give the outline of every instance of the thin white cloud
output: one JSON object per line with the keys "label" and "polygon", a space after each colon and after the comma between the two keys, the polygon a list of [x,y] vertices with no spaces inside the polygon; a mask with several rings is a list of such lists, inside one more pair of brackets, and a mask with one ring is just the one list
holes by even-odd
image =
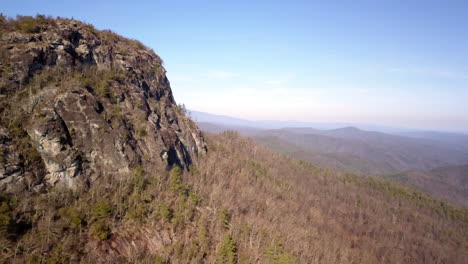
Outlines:
{"label": "thin white cloud", "polygon": [[423,74],[441,77],[456,79],[468,79],[468,74],[447,70],[442,70],[438,69],[418,67],[410,68],[405,68],[401,67],[403,68],[392,68],[387,71],[395,73],[420,74]]}
{"label": "thin white cloud", "polygon": [[239,74],[222,70],[209,70],[207,74],[207,77],[215,79],[225,79],[234,77],[239,76]]}

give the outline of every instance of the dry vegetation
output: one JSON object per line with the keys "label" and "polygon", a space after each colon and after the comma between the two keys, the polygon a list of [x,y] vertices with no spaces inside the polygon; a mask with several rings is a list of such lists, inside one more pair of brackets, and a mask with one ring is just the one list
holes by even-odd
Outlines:
{"label": "dry vegetation", "polygon": [[[219,135],[207,135],[208,154],[199,158],[199,162],[188,171],[182,172],[177,166],[169,172],[146,171],[139,165],[133,166],[131,175],[120,177],[102,172],[102,176],[89,187],[75,190],[51,188],[44,193],[25,192],[18,195],[0,194],[0,263],[273,263],[277,264],[300,263],[464,263],[468,256],[468,212],[432,198],[414,190],[382,180],[351,174],[343,174],[317,168],[309,163],[270,151],[235,133],[229,132]],[[113,70],[102,72],[89,68],[80,68],[75,71],[49,71],[31,77],[26,84],[27,89],[10,94],[12,100],[25,97],[43,89],[64,89],[76,82],[85,87],[96,97],[112,106],[112,111],[106,112],[109,124],[126,117],[118,104],[121,93],[108,87],[133,77],[126,73]],[[16,114],[19,122],[25,113],[9,111],[14,107],[3,99],[1,124],[18,140],[15,144],[29,155],[24,159],[34,167],[38,157],[20,122],[13,123],[7,114]],[[40,16],[34,18],[20,17],[13,21],[0,16],[1,27],[29,33],[40,32],[53,20]],[[143,119],[130,127],[137,137],[147,137]],[[124,41],[120,37],[105,31],[96,31],[108,43]],[[2,63],[2,78],[10,78],[9,65]],[[180,118],[184,118],[185,107],[181,105],[176,109]],[[161,70],[161,62],[154,65],[152,75]],[[157,105],[161,102],[154,99],[149,103]]]}
{"label": "dry vegetation", "polygon": [[8,18],[0,14],[0,23],[2,32],[7,31],[17,31],[25,33],[38,33],[44,30],[47,26],[55,23],[54,19],[50,17],[42,15],[37,15],[36,17],[26,16],[18,16],[14,19]]}
{"label": "dry vegetation", "polygon": [[[444,202],[436,200],[417,191],[387,181],[350,174],[341,174],[316,168],[310,164],[271,152],[233,133],[226,133],[222,135],[212,135],[208,138],[210,151],[207,158],[199,166],[199,173],[186,178],[204,196],[210,197],[210,205],[214,207],[227,207],[232,214],[235,238],[240,237],[242,223],[247,222],[256,230],[262,229],[268,233],[281,238],[286,250],[296,257],[297,262],[304,263],[463,263],[468,255],[468,211],[456,208]],[[255,238],[240,243],[239,247],[241,251],[252,252],[256,258],[265,254],[264,247],[272,242]]]}
{"label": "dry vegetation", "polygon": [[[10,32],[15,32],[31,34],[47,31],[48,28],[56,26],[56,21],[61,17],[55,18],[39,14],[34,17],[32,16],[23,16],[19,15],[14,18],[7,17],[0,13],[0,36],[5,33]],[[122,46],[121,43],[132,44],[125,50],[118,50],[124,55],[130,52],[130,48],[141,49],[150,49],[139,41],[122,37],[110,30],[96,30],[92,24],[85,24],[93,34],[98,35],[106,45],[115,46]],[[83,22],[75,21],[79,24]]]}
{"label": "dry vegetation", "polygon": [[[1,257],[5,262],[24,263],[93,263],[97,261],[119,263],[327,263],[463,263],[468,255],[468,216],[467,212],[403,186],[372,178],[349,174],[340,174],[317,168],[308,163],[271,152],[234,133],[225,133],[221,135],[208,135],[209,153],[189,172],[181,173],[177,167],[169,173],[152,174],[136,167],[131,177],[116,179],[109,175],[93,185],[90,189],[77,192],[54,189],[45,194],[26,196],[2,197],[0,211]],[[148,237],[157,237],[162,241],[160,245],[148,243]]]}

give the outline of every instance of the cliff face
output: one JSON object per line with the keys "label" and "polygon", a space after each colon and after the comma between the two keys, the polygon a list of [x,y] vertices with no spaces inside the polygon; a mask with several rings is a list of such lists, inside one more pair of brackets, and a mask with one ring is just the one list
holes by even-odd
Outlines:
{"label": "cliff face", "polygon": [[17,21],[13,24],[0,20],[0,192],[15,193],[26,189],[35,190],[58,184],[74,188],[83,185],[88,185],[104,174],[121,175],[132,173],[135,168],[141,167],[148,171],[164,170],[175,165],[186,168],[196,161],[197,155],[207,152],[202,133],[176,104],[161,59],[153,52],[137,41],[126,39],[109,31],[97,31],[92,26],[73,20],[40,18],[32,20]]}

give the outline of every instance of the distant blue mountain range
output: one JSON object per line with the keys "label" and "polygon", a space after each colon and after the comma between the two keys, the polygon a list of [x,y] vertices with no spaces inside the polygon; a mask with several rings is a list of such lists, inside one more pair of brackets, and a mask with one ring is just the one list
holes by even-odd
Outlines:
{"label": "distant blue mountain range", "polygon": [[448,135],[452,136],[457,135],[464,137],[468,135],[464,134],[451,133],[447,132],[437,132],[403,128],[381,125],[354,123],[336,123],[314,122],[287,121],[269,120],[247,120],[224,115],[220,115],[204,112],[193,110],[188,110],[189,113],[193,120],[199,123],[206,123],[219,124],[230,127],[247,127],[265,129],[295,128],[300,127],[305,127],[319,129],[334,129],[346,127],[355,127],[362,130],[373,131],[388,133],[399,135],[430,138],[433,137],[443,137]]}

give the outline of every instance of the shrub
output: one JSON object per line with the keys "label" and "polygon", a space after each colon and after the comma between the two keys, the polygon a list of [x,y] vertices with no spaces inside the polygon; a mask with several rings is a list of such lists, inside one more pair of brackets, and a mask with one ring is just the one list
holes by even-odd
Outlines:
{"label": "shrub", "polygon": [[160,256],[156,256],[155,259],[155,264],[165,264],[166,262],[164,258]]}
{"label": "shrub", "polygon": [[36,17],[28,16],[17,16],[16,23],[15,21],[15,26],[17,29],[22,31],[26,33],[39,33],[45,26],[53,21],[52,19],[43,15],[37,15]]}
{"label": "shrub", "polygon": [[237,247],[235,242],[230,234],[227,234],[224,239],[218,253],[219,262],[222,263],[232,264],[237,263]]}
{"label": "shrub", "polygon": [[11,208],[8,202],[9,201],[4,200],[6,201],[1,201],[0,206],[0,214],[7,213],[11,211]]}
{"label": "shrub", "polygon": [[86,25],[89,30],[93,32],[97,31],[96,30],[94,26],[95,25],[89,24]]}
{"label": "shrub", "polygon": [[145,215],[146,216],[148,209],[145,203],[141,202],[129,208],[127,212],[127,218],[140,222],[144,222],[145,218],[146,219]]}
{"label": "shrub", "polygon": [[202,260],[209,250],[209,232],[206,221],[205,219],[199,219],[198,224],[197,222],[198,230],[197,229],[198,237],[198,243],[200,247],[197,258]]}
{"label": "shrub", "polygon": [[8,230],[9,224],[10,226],[11,221],[10,217],[6,214],[0,214],[0,234],[3,234],[7,232]]}
{"label": "shrub", "polygon": [[111,215],[111,209],[110,205],[107,202],[101,201],[94,206],[93,211],[93,217],[96,218],[103,218],[107,217]]}
{"label": "shrub", "polygon": [[143,176],[144,171],[143,171],[142,167],[138,165],[138,166],[135,167],[134,172],[134,177],[138,179],[142,178]]}
{"label": "shrub", "polygon": [[171,171],[170,176],[170,184],[171,190],[172,190],[179,193],[184,196],[187,197],[189,193],[189,187],[182,183],[181,174],[180,176],[181,169],[178,167],[176,167]]}
{"label": "shrub", "polygon": [[100,220],[93,224],[91,228],[91,232],[92,236],[99,240],[104,240],[109,238],[111,234],[111,230],[110,228],[104,221]]}
{"label": "shrub", "polygon": [[64,208],[60,210],[60,215],[67,220],[72,228],[79,228],[83,226],[84,222],[79,211],[74,208]]}
{"label": "shrub", "polygon": [[119,105],[113,105],[111,113],[111,117],[114,117],[119,118],[117,117],[122,117],[123,113],[122,115],[122,110]]}
{"label": "shrub", "polygon": [[185,115],[187,114],[187,110],[185,104],[178,104],[176,108],[177,113],[180,115]]}
{"label": "shrub", "polygon": [[295,263],[295,261],[292,255],[286,252],[281,242],[277,240],[276,241],[272,241],[265,250],[265,256],[271,261],[268,263],[277,264],[291,264]]}
{"label": "shrub", "polygon": [[176,228],[178,228],[183,227],[183,226],[185,222],[185,217],[183,213],[183,212],[176,210],[176,211],[172,213],[172,217],[171,222],[174,226]]}
{"label": "shrub", "polygon": [[109,97],[111,92],[110,87],[107,80],[101,80],[103,81],[98,82],[95,87],[96,94],[101,97]]}
{"label": "shrub", "polygon": [[147,129],[143,127],[139,127],[137,130],[137,133],[140,138],[146,137],[148,134],[147,130],[145,130]]}
{"label": "shrub", "polygon": [[197,194],[191,191],[189,193],[189,200],[193,202],[192,203],[196,206],[198,206],[201,202],[202,201],[201,197]]}
{"label": "shrub", "polygon": [[56,246],[52,251],[50,257],[47,259],[47,263],[57,264],[62,263],[69,263],[69,257],[65,254],[64,249],[62,246]]}
{"label": "shrub", "polygon": [[134,176],[132,180],[133,190],[137,192],[143,191],[146,187],[147,183],[147,179],[144,176],[144,172],[141,166],[139,164],[134,170]]}
{"label": "shrub", "polygon": [[159,213],[162,218],[167,221],[171,221],[171,220],[173,216],[173,211],[166,203],[162,203],[159,207]]}
{"label": "shrub", "polygon": [[21,19],[16,25],[17,28],[27,33],[36,33],[40,32],[40,28],[36,25],[36,22],[34,18],[32,17],[22,17]]}
{"label": "shrub", "polygon": [[231,216],[228,210],[224,208],[223,208],[220,213],[219,215],[219,219],[221,223],[224,228],[229,229],[229,224]]}
{"label": "shrub", "polygon": [[0,207],[0,234],[3,234],[7,232],[9,227],[11,224],[11,208],[8,202],[8,199],[3,197],[0,197],[0,202],[1,200]]}

